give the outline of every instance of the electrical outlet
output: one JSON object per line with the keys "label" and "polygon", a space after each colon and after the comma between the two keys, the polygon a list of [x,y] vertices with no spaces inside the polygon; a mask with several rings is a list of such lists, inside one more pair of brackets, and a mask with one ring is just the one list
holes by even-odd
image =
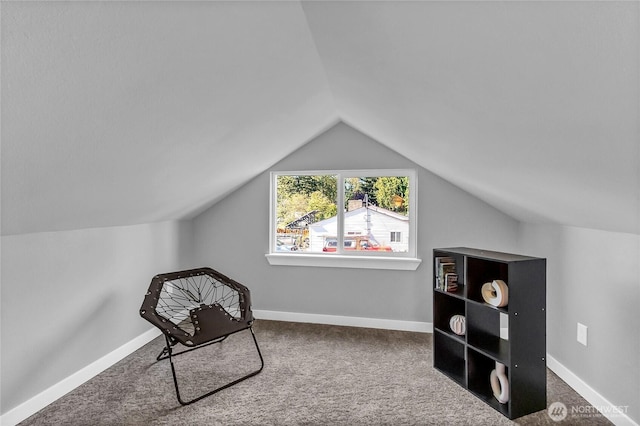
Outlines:
{"label": "electrical outlet", "polygon": [[582,344],[586,346],[587,346],[587,333],[588,327],[580,323],[577,323],[577,341]]}

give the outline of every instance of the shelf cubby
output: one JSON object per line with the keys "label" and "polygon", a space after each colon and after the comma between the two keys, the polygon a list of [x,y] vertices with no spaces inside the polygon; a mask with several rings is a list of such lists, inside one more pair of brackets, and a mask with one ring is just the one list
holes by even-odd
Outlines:
{"label": "shelf cubby", "polygon": [[[464,295],[465,278],[464,269],[464,256],[460,254],[454,253],[442,253],[434,252],[434,276],[437,275],[438,270],[435,270],[435,259],[439,257],[448,257],[453,259],[456,266],[456,273],[458,276],[458,291],[454,293],[461,293],[461,295]],[[434,280],[434,289],[435,287],[436,280]]]}
{"label": "shelf cubby", "polygon": [[465,346],[464,342],[438,330],[434,330],[434,346],[439,348],[436,354],[434,352],[434,363],[435,367],[460,385],[466,386],[466,361]]}
{"label": "shelf cubby", "polygon": [[[490,382],[491,371],[496,368],[496,361],[470,348],[468,350],[468,388],[470,392],[500,412],[504,415],[508,416],[508,403],[502,404],[494,397]],[[506,368],[507,378],[510,370]]]}
{"label": "shelf cubby", "polygon": [[465,301],[461,298],[452,296],[446,293],[438,291],[434,296],[436,303],[434,303],[434,328],[439,330],[446,334],[448,334],[464,340],[464,335],[459,336],[452,331],[450,327],[450,320],[455,315],[465,315]]}
{"label": "shelf cubby", "polygon": [[467,284],[467,298],[476,302],[484,303],[481,291],[483,285],[494,280],[503,280],[508,284],[508,265],[501,262],[475,258],[467,258],[467,268],[465,276],[465,280]]}
{"label": "shelf cubby", "polygon": [[[436,257],[449,257],[455,260],[459,284],[456,292],[445,292],[438,289],[435,274],[433,283],[434,367],[448,376],[461,386],[511,420],[546,408],[546,315],[545,311],[546,295],[546,259],[460,247],[434,250],[434,267]],[[481,290],[484,283],[501,280],[508,284],[508,305],[498,308],[485,302]],[[509,385],[509,400],[501,404],[493,394],[490,381],[491,371],[496,368],[496,361],[504,365]],[[459,336],[451,331],[448,320],[454,315],[465,315],[466,334]]]}
{"label": "shelf cubby", "polygon": [[466,307],[467,311],[467,343],[476,349],[483,352],[492,358],[503,363],[507,362],[509,357],[509,344],[507,340],[501,338],[500,327],[500,311],[491,306],[472,302],[469,302]]}

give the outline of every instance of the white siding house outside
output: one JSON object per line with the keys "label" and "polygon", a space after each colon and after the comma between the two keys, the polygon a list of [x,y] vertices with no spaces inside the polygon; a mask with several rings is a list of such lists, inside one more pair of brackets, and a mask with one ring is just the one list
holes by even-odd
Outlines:
{"label": "white siding house outside", "polygon": [[[381,245],[391,247],[394,252],[409,252],[409,218],[405,216],[380,207],[370,206],[355,209],[344,214],[344,227],[345,237],[354,236],[366,236]],[[309,252],[321,252],[327,238],[337,238],[337,218],[333,217],[328,219],[309,225]]]}

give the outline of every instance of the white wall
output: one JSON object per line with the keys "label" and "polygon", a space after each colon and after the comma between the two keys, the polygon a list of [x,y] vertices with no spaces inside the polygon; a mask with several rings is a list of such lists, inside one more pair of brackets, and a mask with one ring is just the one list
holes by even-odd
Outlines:
{"label": "white wall", "polygon": [[1,336],[2,342],[1,353],[2,391],[1,410],[3,414],[152,328],[137,313],[151,279],[155,274],[190,267],[191,222],[164,222],[155,224],[56,232],[27,234],[2,237]]}
{"label": "white wall", "polygon": [[[195,255],[198,262],[207,265],[245,284],[252,290],[253,309],[260,310],[330,315],[431,323],[432,319],[432,248],[465,245],[512,252],[517,247],[518,222],[465,192],[443,180],[345,124],[338,124],[257,177],[199,216],[194,221]],[[416,271],[400,271],[270,266],[265,258],[269,245],[269,170],[372,169],[376,168],[402,169],[415,168],[418,176],[418,256],[424,261]]]}
{"label": "white wall", "polygon": [[[522,224],[521,229],[521,251],[533,255],[547,257],[547,342],[549,354],[615,406],[628,406],[627,416],[640,424],[640,235],[610,232],[565,226]],[[578,343],[576,338],[578,321],[588,327],[588,347]]]}

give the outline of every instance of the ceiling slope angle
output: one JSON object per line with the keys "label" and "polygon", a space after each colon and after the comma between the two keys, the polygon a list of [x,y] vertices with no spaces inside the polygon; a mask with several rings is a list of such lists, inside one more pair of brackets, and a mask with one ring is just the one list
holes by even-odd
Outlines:
{"label": "ceiling slope angle", "polygon": [[299,2],[3,2],[2,7],[2,235],[138,224],[189,217],[281,159],[338,120],[327,80]]}
{"label": "ceiling slope angle", "polygon": [[302,4],[330,85],[339,115],[347,123],[444,178],[522,221],[549,223],[640,234],[640,2],[320,2],[307,1]]}

